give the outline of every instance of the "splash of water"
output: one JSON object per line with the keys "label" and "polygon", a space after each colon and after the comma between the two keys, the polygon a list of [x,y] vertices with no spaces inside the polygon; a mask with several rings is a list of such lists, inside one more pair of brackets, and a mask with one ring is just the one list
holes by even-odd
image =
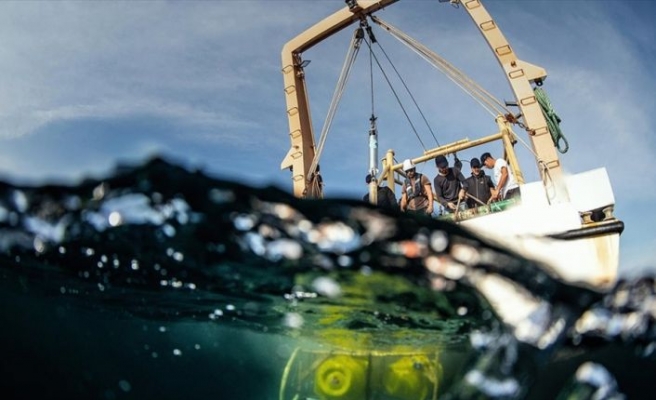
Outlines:
{"label": "splash of water", "polygon": [[[450,223],[377,209],[357,201],[341,200],[302,201],[274,188],[257,189],[216,179],[155,159],[141,166],[119,170],[111,177],[74,186],[19,187],[4,183],[0,189],[0,269],[7,293],[25,292],[58,301],[78,299],[77,305],[104,312],[118,311],[127,318],[172,323],[209,323],[280,337],[289,346],[310,351],[394,355],[414,349],[415,355],[439,353],[439,368],[432,362],[411,364],[431,366],[429,384],[422,381],[407,389],[410,377],[401,378],[402,386],[368,389],[370,398],[396,393],[394,398],[416,398],[420,386],[425,399],[437,394],[444,398],[571,398],[622,398],[622,393],[638,396],[641,385],[621,370],[639,365],[654,368],[656,301],[654,280],[648,277],[621,283],[606,293],[562,281],[543,265],[523,258]],[[121,378],[117,389],[103,392],[106,398],[122,392],[136,392],[137,385]],[[622,368],[608,363],[606,350],[620,348]],[[178,358],[186,354],[177,347],[171,353]],[[279,398],[269,391],[259,398]],[[397,360],[394,368],[406,368]],[[291,377],[280,384],[292,385]],[[24,337],[20,331],[10,338]]]}

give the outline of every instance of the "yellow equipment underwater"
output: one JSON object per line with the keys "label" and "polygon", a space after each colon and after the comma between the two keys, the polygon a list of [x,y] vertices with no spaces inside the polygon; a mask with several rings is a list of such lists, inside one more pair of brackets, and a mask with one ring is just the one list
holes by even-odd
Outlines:
{"label": "yellow equipment underwater", "polygon": [[367,364],[366,360],[350,357],[346,355],[337,355],[328,358],[321,363],[316,372],[314,390],[321,400],[357,400],[365,398]]}
{"label": "yellow equipment underwater", "polygon": [[[337,272],[330,274],[321,271],[301,274],[295,276],[295,284],[301,287],[313,287],[313,281],[319,277],[328,277],[340,283],[341,295],[338,299],[324,299],[314,306],[308,300],[303,305],[313,312],[307,314],[307,329],[287,362],[282,376],[279,396],[279,400],[435,400],[442,380],[442,367],[438,357],[440,346],[437,334],[433,331],[416,330],[391,326],[384,329],[376,328],[376,320],[367,321],[368,314],[360,311],[373,309],[379,299],[392,294],[413,293],[420,301],[428,303],[439,299],[434,292],[417,293],[416,288],[409,280],[379,272],[342,275]],[[372,328],[360,329],[347,329],[349,322],[355,320],[368,322]],[[426,318],[440,318],[439,314],[432,312],[421,315]]]}
{"label": "yellow equipment underwater", "polygon": [[420,354],[418,355],[401,357],[386,368],[384,375],[383,384],[385,392],[397,399],[427,399],[434,385],[437,390],[437,375],[433,381],[431,378],[436,372],[433,365],[426,355]]}
{"label": "yellow equipment underwater", "polygon": [[283,374],[280,391],[280,400],[292,400],[309,398],[325,400],[437,400],[438,386],[442,376],[442,370],[438,358],[437,351],[392,348],[388,351],[372,350],[332,350],[296,348],[289,360]]}

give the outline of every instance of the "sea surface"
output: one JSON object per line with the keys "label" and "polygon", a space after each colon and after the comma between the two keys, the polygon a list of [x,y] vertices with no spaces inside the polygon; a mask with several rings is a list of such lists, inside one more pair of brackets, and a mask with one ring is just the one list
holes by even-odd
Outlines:
{"label": "sea surface", "polygon": [[[255,188],[215,179],[156,158],[137,166],[118,168],[111,176],[70,186],[20,187],[0,182],[0,399],[322,399],[326,400],[391,399],[652,399],[656,373],[656,285],[651,275],[620,283],[604,292],[562,282],[545,267],[520,257],[450,223],[377,209],[355,200],[298,200],[275,188]],[[501,304],[489,300],[489,285],[508,299]]]}

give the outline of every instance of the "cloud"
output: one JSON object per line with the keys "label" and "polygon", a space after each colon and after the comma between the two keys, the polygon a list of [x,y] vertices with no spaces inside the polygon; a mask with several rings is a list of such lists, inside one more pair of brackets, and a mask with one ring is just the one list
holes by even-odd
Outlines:
{"label": "cloud", "polygon": [[0,35],[3,39],[0,70],[0,137],[18,136],[32,133],[54,122],[87,118],[122,118],[139,115],[170,119],[189,124],[193,128],[200,126],[231,129],[252,127],[252,116],[239,113],[239,106],[252,100],[253,94],[270,85],[262,76],[262,70],[279,70],[277,63],[281,40],[261,34],[274,29],[274,19],[262,11],[264,2],[178,2],[3,2],[0,6]]}
{"label": "cloud", "polygon": [[[613,25],[609,19],[599,19],[585,33],[574,49],[577,55],[555,63],[554,74],[559,81],[555,85],[563,121],[562,126],[572,145],[572,152],[576,157],[568,160],[576,169],[602,165],[607,167],[615,188],[615,192],[626,199],[636,196],[645,199],[656,199],[656,187],[645,186],[642,174],[632,172],[632,167],[637,167],[636,162],[652,159],[656,151],[656,142],[653,137],[653,128],[656,124],[653,107],[649,107],[656,86],[644,58],[634,51],[627,34],[620,30],[610,29]],[[641,191],[630,190],[641,186]]]}

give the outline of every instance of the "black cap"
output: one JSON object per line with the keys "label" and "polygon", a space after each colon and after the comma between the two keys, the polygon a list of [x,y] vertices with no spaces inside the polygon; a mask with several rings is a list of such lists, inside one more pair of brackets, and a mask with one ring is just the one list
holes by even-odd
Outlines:
{"label": "black cap", "polygon": [[435,158],[435,163],[438,168],[444,168],[448,166],[448,162],[445,156],[444,155],[440,155]]}
{"label": "black cap", "polygon": [[470,160],[470,167],[473,168],[480,168],[481,166],[481,162],[476,158],[474,158]]}
{"label": "black cap", "polygon": [[492,158],[490,153],[488,152],[486,152],[482,154],[480,158],[480,162],[483,164],[485,164],[485,162],[488,158]]}
{"label": "black cap", "polygon": [[365,180],[367,184],[371,184],[369,183],[371,182],[372,178],[371,174],[367,174]]}

